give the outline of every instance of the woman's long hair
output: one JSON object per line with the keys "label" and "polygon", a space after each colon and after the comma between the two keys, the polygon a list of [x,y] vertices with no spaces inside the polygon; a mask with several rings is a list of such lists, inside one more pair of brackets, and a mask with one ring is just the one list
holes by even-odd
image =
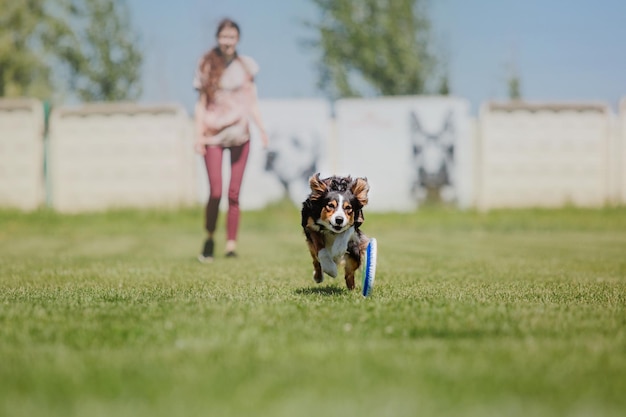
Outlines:
{"label": "woman's long hair", "polygon": [[[200,66],[201,79],[202,83],[201,90],[206,96],[207,103],[213,102],[216,91],[218,90],[221,77],[226,67],[226,60],[219,48],[219,46],[216,46],[203,56]],[[226,28],[234,28],[240,36],[240,29],[237,23],[230,19],[227,18],[220,21],[215,36],[217,38],[222,30]],[[235,52],[235,59],[237,56]]]}

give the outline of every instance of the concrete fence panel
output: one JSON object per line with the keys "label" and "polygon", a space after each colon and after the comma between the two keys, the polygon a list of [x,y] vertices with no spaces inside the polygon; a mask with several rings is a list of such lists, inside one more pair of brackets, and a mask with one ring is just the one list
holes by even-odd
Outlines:
{"label": "concrete fence panel", "polygon": [[44,117],[43,106],[40,101],[32,99],[0,99],[0,206],[16,208],[24,210],[33,210],[43,205],[45,201],[44,176],[44,143],[43,139],[44,127]]}
{"label": "concrete fence panel", "polygon": [[[321,99],[294,99],[290,100],[268,99],[259,101],[259,105],[270,141],[267,150],[254,150],[249,164],[250,174],[247,178],[242,191],[242,201],[247,204],[265,201],[265,205],[269,202],[287,198],[299,207],[310,191],[308,180],[314,173],[330,169],[333,143],[330,103]],[[256,140],[254,144],[260,147],[260,141]]]}
{"label": "concrete fence panel", "polygon": [[52,207],[63,212],[87,211],[127,207],[163,207],[195,204],[195,168],[188,115],[179,105],[145,106],[134,104],[114,103],[108,104],[88,104],[78,108],[63,108],[53,111],[50,122],[50,137],[49,168],[52,193]]}
{"label": "concrete fence panel", "polygon": [[343,99],[336,102],[337,130],[338,147],[331,149],[338,173],[367,177],[371,187],[369,209],[377,211],[411,211],[430,200],[456,205],[464,208],[472,205],[474,197],[474,145],[473,124],[469,116],[469,104],[463,99],[444,97],[429,97],[410,96],[369,99]]}
{"label": "concrete fence panel", "polygon": [[480,117],[480,150],[478,157],[479,174],[478,207],[482,209],[517,207],[556,207],[568,204],[592,207],[604,205],[611,198],[610,183],[611,164],[609,155],[611,132],[611,114],[608,106],[601,104],[533,104],[513,103],[487,103],[482,107]]}

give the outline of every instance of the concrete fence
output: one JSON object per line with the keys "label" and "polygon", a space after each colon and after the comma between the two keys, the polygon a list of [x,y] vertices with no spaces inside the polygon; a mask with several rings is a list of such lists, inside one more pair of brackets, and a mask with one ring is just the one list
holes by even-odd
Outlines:
{"label": "concrete fence", "polygon": [[336,105],[336,116],[337,124],[336,145],[333,149],[336,161],[335,172],[368,177],[370,184],[370,209],[377,211],[409,211],[432,199],[466,208],[473,205],[474,183],[474,173],[473,158],[475,143],[469,111],[469,103],[464,99],[444,97],[418,97],[410,96],[370,99],[340,99]]}
{"label": "concrete fence", "polygon": [[0,207],[10,207],[25,210],[32,210],[43,205],[45,196],[44,189],[44,143],[43,139],[44,127],[44,115],[42,102],[31,99],[2,99],[0,103]]}
{"label": "concrete fence", "polygon": [[[626,203],[626,98],[615,115],[604,103],[485,103],[476,120],[470,116],[468,102],[462,98],[409,96],[371,99],[349,99],[336,101],[332,118],[330,104],[322,100],[261,100],[260,106],[270,138],[270,149],[262,149],[254,128],[250,156],[242,190],[241,208],[258,209],[286,197],[298,206],[308,193],[308,177],[316,172],[368,177],[371,185],[370,211],[410,211],[433,200],[466,208],[556,207],[568,204],[589,207]],[[96,104],[54,109],[50,118],[48,141],[44,141],[43,107],[37,100],[0,100],[0,206],[31,210],[46,204],[63,213],[126,207],[167,207],[203,204],[209,195],[203,158],[193,153],[193,125],[189,114],[179,105],[150,106],[126,103]],[[229,179],[227,153],[223,165],[225,182]]]}
{"label": "concrete fence", "polygon": [[190,126],[186,112],[180,106],[141,106],[134,104],[93,104],[75,108],[61,108],[52,112],[50,120],[49,169],[52,207],[59,211],[70,212],[125,207],[180,206],[195,202],[194,182],[196,177],[191,143]]}
{"label": "concrete fence", "polygon": [[480,116],[478,167],[480,188],[477,194],[478,208],[485,209],[504,207],[556,207],[568,204],[579,206],[597,207],[616,200],[611,185],[611,177],[615,172],[610,152],[613,146],[612,116],[608,107],[602,104],[537,104],[515,103],[490,103],[483,106]]}

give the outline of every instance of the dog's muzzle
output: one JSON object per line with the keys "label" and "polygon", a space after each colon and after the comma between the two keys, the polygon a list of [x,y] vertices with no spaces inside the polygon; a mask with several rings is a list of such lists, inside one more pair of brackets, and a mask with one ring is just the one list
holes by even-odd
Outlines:
{"label": "dog's muzzle", "polygon": [[332,226],[336,231],[340,231],[344,226],[345,224],[345,219],[342,217],[339,216],[333,219],[334,220]]}

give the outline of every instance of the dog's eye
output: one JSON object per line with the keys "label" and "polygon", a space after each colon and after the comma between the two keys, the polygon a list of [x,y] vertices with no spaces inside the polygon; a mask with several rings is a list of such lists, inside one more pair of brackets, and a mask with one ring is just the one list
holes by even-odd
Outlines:
{"label": "dog's eye", "polygon": [[328,210],[334,210],[336,207],[335,202],[333,201],[327,203],[326,208]]}
{"label": "dog's eye", "polygon": [[350,214],[352,211],[352,206],[348,204],[344,206],[344,211],[348,214]]}

